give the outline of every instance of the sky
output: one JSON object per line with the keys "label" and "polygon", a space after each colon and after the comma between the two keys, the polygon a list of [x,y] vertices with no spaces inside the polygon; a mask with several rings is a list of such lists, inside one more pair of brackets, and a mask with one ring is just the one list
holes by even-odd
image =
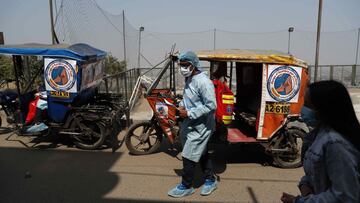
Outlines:
{"label": "sky", "polygon": [[[281,39],[278,35],[274,41],[281,40],[281,46],[263,46],[279,48],[287,52],[287,27],[296,27],[293,36],[293,51],[313,64],[315,49],[313,36],[305,38],[307,34],[316,32],[318,6],[318,0],[191,0],[174,1],[170,0],[95,0],[101,8],[114,15],[121,14],[123,10],[128,21],[134,28],[145,27],[144,44],[142,48],[144,55],[148,57],[151,62],[155,63],[157,59],[155,55],[164,55],[164,46],[168,46],[169,36],[160,43],[163,33],[184,33],[204,31],[215,29],[234,32],[245,33],[268,33],[284,30]],[[360,0],[323,0],[322,30],[324,38],[320,51],[322,63],[343,63],[350,64],[354,62],[357,31],[360,26]],[[49,0],[0,0],[0,31],[4,32],[5,44],[12,44],[32,42],[51,43],[50,31]],[[270,42],[274,39],[265,35],[259,40],[255,37],[250,40],[250,45],[240,40],[236,43],[239,37],[232,38],[231,33],[224,33],[223,37],[220,34],[216,46],[220,48],[261,48],[266,40]],[[190,44],[180,44],[179,49],[204,48],[195,41]],[[205,48],[213,48],[210,38]],[[301,39],[307,39],[309,45],[305,46]],[[159,49],[153,44],[159,44]],[[347,53],[343,56],[337,53]]]}

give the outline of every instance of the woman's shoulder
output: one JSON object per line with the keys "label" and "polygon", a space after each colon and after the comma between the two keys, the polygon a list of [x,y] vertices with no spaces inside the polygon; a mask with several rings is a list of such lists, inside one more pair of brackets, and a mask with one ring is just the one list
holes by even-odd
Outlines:
{"label": "woman's shoulder", "polygon": [[321,152],[325,146],[330,144],[337,143],[346,143],[346,141],[339,133],[332,129],[327,127],[321,127],[318,131],[316,135],[316,137],[312,146],[313,150],[317,151],[318,153],[322,153]]}
{"label": "woman's shoulder", "polygon": [[335,147],[341,147],[341,146],[348,150],[353,151],[354,151],[355,147],[351,144],[351,142],[338,132],[331,128],[325,128],[319,132],[319,140],[322,144],[323,146],[327,147],[327,148],[332,146]]}
{"label": "woman's shoulder", "polygon": [[336,142],[342,142],[346,141],[341,134],[336,131],[333,129],[329,127],[324,127],[320,128],[316,137],[317,137],[317,140],[321,140],[323,142],[331,142],[329,143]]}

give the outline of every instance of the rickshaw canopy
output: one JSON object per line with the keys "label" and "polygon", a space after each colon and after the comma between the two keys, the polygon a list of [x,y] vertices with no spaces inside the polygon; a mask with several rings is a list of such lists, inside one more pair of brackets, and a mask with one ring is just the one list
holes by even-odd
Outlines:
{"label": "rickshaw canopy", "polygon": [[0,45],[0,54],[15,55],[30,55],[35,56],[52,57],[56,57],[67,58],[76,60],[81,61],[90,61],[102,59],[106,56],[106,52],[95,48],[89,45],[82,43],[75,44],[71,45],[65,44],[59,44],[51,45],[47,44],[27,43],[29,44],[7,45]]}
{"label": "rickshaw canopy", "polygon": [[208,50],[200,51],[196,52],[196,53],[200,60],[217,61],[232,61],[248,63],[258,63],[279,64],[294,65],[306,68],[307,66],[306,62],[293,56],[279,51],[269,50],[256,50],[234,49],[220,49],[216,50]]}

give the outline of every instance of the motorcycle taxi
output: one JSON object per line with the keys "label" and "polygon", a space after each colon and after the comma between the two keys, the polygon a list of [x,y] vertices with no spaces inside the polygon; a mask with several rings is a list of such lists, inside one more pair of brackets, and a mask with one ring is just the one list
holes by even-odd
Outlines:
{"label": "motorcycle taxi", "polygon": [[[308,71],[306,62],[291,55],[276,51],[246,50],[230,49],[232,50],[213,50],[196,52],[204,67],[209,67],[208,73],[214,82],[217,104],[216,118],[217,122],[215,136],[229,144],[260,144],[265,148],[265,152],[272,156],[276,165],[283,168],[292,168],[301,166],[301,151],[302,141],[308,130],[306,124],[302,122],[300,115],[301,108],[304,102],[304,94],[308,79]],[[145,96],[154,112],[153,117],[150,121],[135,124],[131,126],[126,136],[125,141],[130,153],[139,155],[152,153],[159,149],[163,137],[167,137],[170,143],[176,142],[178,129],[176,112],[179,99],[176,90],[175,78],[178,77],[175,70],[176,56],[171,56],[158,77],[146,92]],[[168,68],[170,72],[170,88],[155,88]]]}
{"label": "motorcycle taxi", "polygon": [[[4,45],[0,46],[0,54],[11,55],[13,61],[16,90],[10,90],[8,89],[0,91],[0,103],[1,109],[5,112],[7,123],[11,125],[13,131],[20,135],[34,135],[27,131],[32,123],[29,117],[29,112],[33,111],[31,104],[35,105],[39,95],[34,86],[36,79],[40,77],[44,84],[45,88],[43,100],[47,105],[41,116],[41,122],[47,126],[47,129],[35,134],[47,134],[50,132],[60,135],[66,135],[71,137],[78,148],[90,150],[101,148],[106,140],[110,140],[113,145],[117,144],[117,135],[123,127],[123,121],[126,110],[126,106],[121,103],[121,95],[109,93],[100,93],[99,87],[105,74],[105,62],[106,52],[84,44],[65,45],[65,44],[50,45],[38,44],[22,44],[20,45]],[[42,59],[43,66],[36,70],[30,70],[26,65],[26,56],[35,56]],[[33,73],[31,77],[25,77],[27,71]]]}

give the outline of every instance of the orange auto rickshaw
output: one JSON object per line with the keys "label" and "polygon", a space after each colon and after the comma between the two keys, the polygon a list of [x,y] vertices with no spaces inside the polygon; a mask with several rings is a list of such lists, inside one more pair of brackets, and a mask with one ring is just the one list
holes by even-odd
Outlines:
{"label": "orange auto rickshaw", "polygon": [[[304,102],[304,96],[308,78],[307,63],[291,55],[275,51],[227,49],[229,50],[213,50],[196,52],[204,67],[209,67],[207,71],[215,86],[218,108],[216,112],[217,124],[214,136],[220,138],[230,144],[242,143],[253,144],[260,144],[264,147],[266,152],[272,156],[276,165],[285,168],[292,168],[301,166],[301,148],[303,139],[308,131],[306,124],[301,120],[300,112]],[[146,154],[151,153],[159,149],[162,137],[167,137],[170,143],[175,143],[177,135],[177,127],[176,106],[179,99],[175,91],[180,89],[179,84],[175,84],[175,80],[178,76],[175,70],[177,58],[176,56],[170,56],[161,73],[147,91],[145,96],[154,112],[153,117],[150,121],[135,124],[131,126],[126,136],[126,144],[132,154]],[[171,82],[169,88],[157,88],[159,81],[169,69]]]}

